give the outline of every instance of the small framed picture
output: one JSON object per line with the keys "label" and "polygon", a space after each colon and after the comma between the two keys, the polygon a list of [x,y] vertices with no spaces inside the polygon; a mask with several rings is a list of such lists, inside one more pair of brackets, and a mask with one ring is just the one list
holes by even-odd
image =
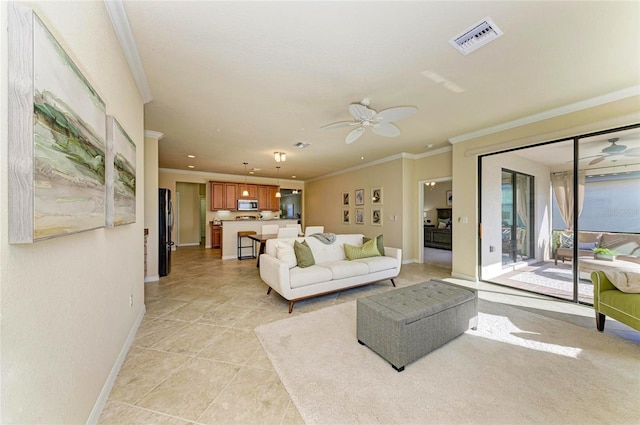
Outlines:
{"label": "small framed picture", "polygon": [[356,208],[355,211],[355,224],[364,224],[364,209],[362,208]]}
{"label": "small framed picture", "polygon": [[349,200],[350,196],[349,192],[343,192],[342,195],[342,205],[345,206],[349,206]]}
{"label": "small framed picture", "polygon": [[355,191],[355,205],[364,205],[364,189],[358,189],[356,190]]}
{"label": "small framed picture", "polygon": [[349,209],[344,209],[342,212],[342,223],[345,224],[350,224],[350,213]]}
{"label": "small framed picture", "polygon": [[380,188],[372,188],[371,191],[371,205],[382,205],[382,187],[378,187]]}
{"label": "small framed picture", "polygon": [[371,213],[371,225],[374,225],[381,226],[382,224],[383,213],[381,208],[372,208]]}
{"label": "small framed picture", "polygon": [[449,190],[447,191],[446,192],[446,205],[448,206],[452,206],[452,192],[453,191]]}

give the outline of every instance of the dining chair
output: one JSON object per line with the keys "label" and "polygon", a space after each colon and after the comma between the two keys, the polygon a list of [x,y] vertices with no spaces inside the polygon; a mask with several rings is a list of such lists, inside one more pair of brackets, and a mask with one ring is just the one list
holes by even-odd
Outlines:
{"label": "dining chair", "polygon": [[324,226],[307,226],[305,229],[305,236],[309,236],[316,233],[323,233],[324,231]]}
{"label": "dining chair", "polygon": [[289,228],[296,228],[299,235],[303,233],[300,224],[286,224],[286,227]]}
{"label": "dining chair", "polygon": [[279,228],[277,232],[277,237],[280,238],[294,238],[298,236],[298,232],[297,228],[291,227],[282,227],[284,228]]}

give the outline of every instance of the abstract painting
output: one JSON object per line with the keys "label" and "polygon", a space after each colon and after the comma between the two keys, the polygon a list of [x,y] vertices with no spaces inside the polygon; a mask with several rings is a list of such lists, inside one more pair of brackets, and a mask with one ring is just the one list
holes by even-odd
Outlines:
{"label": "abstract painting", "polygon": [[10,217],[10,243],[24,243],[104,227],[105,223],[105,144],[106,122],[105,103],[49,31],[30,8],[13,3],[10,8],[9,43],[9,103],[10,125],[9,158],[11,163],[9,171],[11,180],[9,197]]}
{"label": "abstract painting", "polygon": [[136,219],[136,146],[115,118],[107,115],[107,145],[106,178],[107,201],[106,208],[106,227],[135,223]]}

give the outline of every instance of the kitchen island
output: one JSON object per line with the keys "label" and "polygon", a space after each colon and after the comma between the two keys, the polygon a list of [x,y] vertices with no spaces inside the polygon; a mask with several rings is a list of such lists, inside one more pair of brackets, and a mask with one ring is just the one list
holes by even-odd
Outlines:
{"label": "kitchen island", "polygon": [[[238,255],[237,248],[237,233],[240,231],[254,231],[258,234],[262,233],[261,231],[262,225],[272,225],[276,224],[280,227],[286,227],[287,224],[298,224],[298,219],[273,219],[271,220],[224,220],[221,222],[222,226],[222,260],[233,259],[237,259]],[[248,248],[245,253],[243,249],[243,255],[246,255],[249,250]],[[256,256],[258,253],[258,248],[256,245]]]}

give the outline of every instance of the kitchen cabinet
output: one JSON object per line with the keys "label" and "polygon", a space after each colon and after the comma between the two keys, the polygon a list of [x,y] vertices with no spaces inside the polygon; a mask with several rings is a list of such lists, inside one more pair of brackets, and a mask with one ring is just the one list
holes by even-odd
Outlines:
{"label": "kitchen cabinet", "polygon": [[220,225],[211,225],[211,237],[212,243],[211,241],[212,248],[221,248],[222,242],[222,226]]}
{"label": "kitchen cabinet", "polygon": [[241,192],[238,191],[238,183],[230,183],[224,182],[224,210],[237,211],[237,202],[238,196]]}
{"label": "kitchen cabinet", "polygon": [[220,210],[224,209],[224,184],[220,182],[216,182],[210,181],[210,210],[214,211],[216,210]]}
{"label": "kitchen cabinet", "polygon": [[276,193],[280,190],[278,186],[269,186],[269,210],[272,211],[279,211],[280,202],[280,198],[276,197]]}
{"label": "kitchen cabinet", "polygon": [[265,185],[259,185],[257,188],[257,194],[258,206],[259,210],[264,211],[270,210],[269,193],[269,187]]}

